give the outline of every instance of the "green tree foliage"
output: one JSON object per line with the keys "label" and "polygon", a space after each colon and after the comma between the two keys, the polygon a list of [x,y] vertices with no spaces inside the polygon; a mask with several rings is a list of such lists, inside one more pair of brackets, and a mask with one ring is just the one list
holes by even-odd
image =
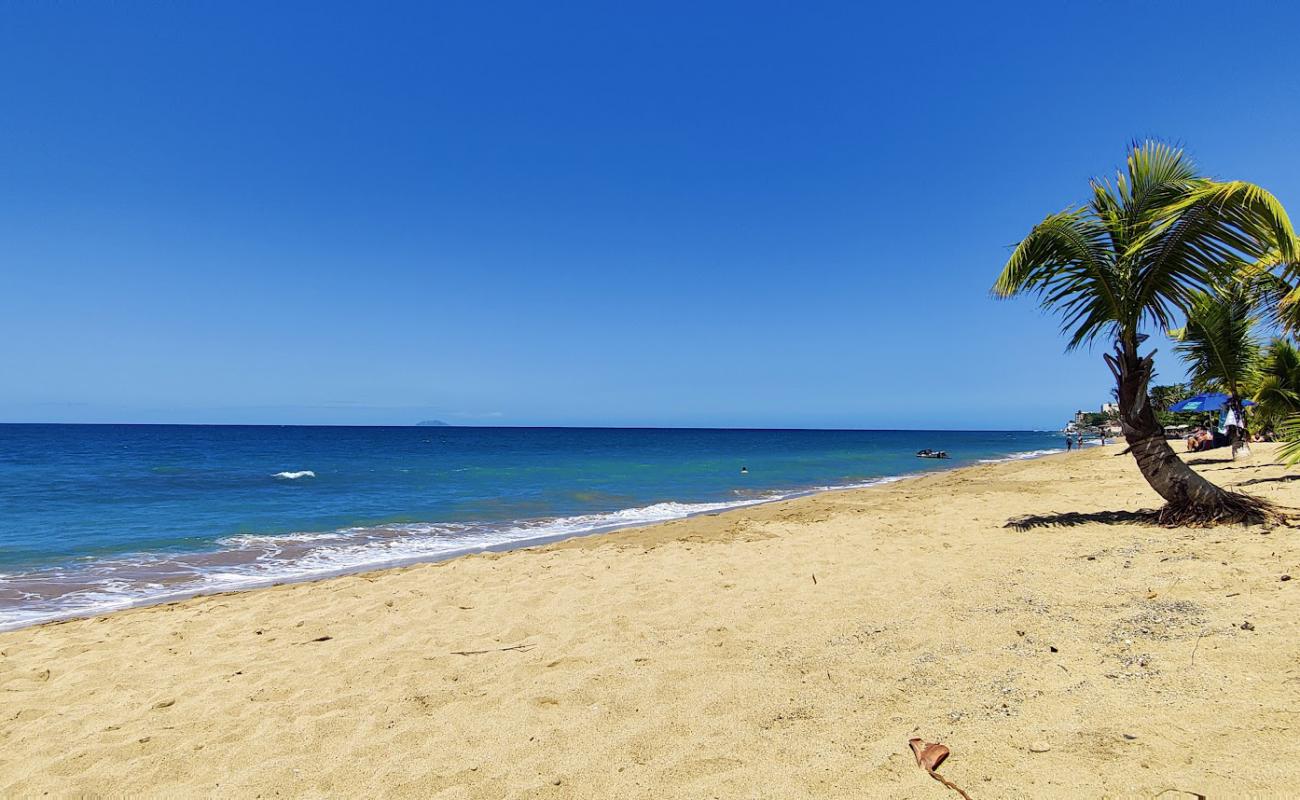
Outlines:
{"label": "green tree foliage", "polygon": [[1176,343],[1175,349],[1187,365],[1193,389],[1203,392],[1217,392],[1229,395],[1228,405],[1243,422],[1233,449],[1234,458],[1237,444],[1244,440],[1246,428],[1251,425],[1242,400],[1259,384],[1265,350],[1256,333],[1263,315],[1280,304],[1277,299],[1287,294],[1286,285],[1260,265],[1242,266],[1232,279],[1195,294],[1187,310],[1187,320],[1183,328],[1169,332]]}
{"label": "green tree foliage", "polygon": [[1086,412],[1082,415],[1081,424],[1085,427],[1102,427],[1108,425],[1114,421],[1114,416],[1099,412]]}
{"label": "green tree foliage", "polygon": [[1149,391],[1149,396],[1153,409],[1157,412],[1167,412],[1172,405],[1189,397],[1194,393],[1188,384],[1173,384],[1152,386]]}
{"label": "green tree foliage", "polygon": [[1264,430],[1277,426],[1288,416],[1300,413],[1300,352],[1290,340],[1278,336],[1270,342],[1261,361],[1258,380],[1253,389],[1252,398],[1256,404],[1250,411],[1255,420],[1255,427]]}

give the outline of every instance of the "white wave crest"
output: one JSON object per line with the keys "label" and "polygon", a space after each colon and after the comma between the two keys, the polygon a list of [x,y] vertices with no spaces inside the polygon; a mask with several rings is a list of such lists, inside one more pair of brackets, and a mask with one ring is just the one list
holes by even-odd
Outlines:
{"label": "white wave crest", "polygon": [[294,480],[302,478],[316,478],[315,472],[310,470],[304,470],[302,471],[284,471],[276,473],[272,477],[285,480]]}
{"label": "white wave crest", "polygon": [[1012,461],[1032,459],[1047,455],[1065,452],[1064,448],[1057,448],[1053,449],[1045,449],[1012,453],[1004,457],[991,459],[980,459],[979,463],[987,464],[1002,463]]}

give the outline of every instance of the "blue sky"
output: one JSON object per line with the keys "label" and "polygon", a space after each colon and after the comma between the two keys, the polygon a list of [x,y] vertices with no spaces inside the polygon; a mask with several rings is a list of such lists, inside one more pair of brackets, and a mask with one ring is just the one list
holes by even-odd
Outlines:
{"label": "blue sky", "polygon": [[[1086,198],[1088,178],[1113,171],[1132,137],[1154,136],[1185,144],[1210,175],[1259,181],[1299,213],[1297,11],[1282,4],[1233,11],[1228,4],[933,5],[800,4],[47,3],[6,3],[0,33],[0,421],[403,424],[431,417],[461,424],[535,424],[1017,428],[1054,426],[1108,398],[1109,376],[1097,351],[1065,354],[1056,323],[1028,301],[992,301],[987,291],[1012,246],[1040,217]],[[1163,378],[1182,375],[1165,345],[1157,364]]]}

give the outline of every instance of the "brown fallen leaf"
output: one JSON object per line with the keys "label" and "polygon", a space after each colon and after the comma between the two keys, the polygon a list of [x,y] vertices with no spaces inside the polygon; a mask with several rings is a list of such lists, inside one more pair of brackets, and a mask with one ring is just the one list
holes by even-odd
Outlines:
{"label": "brown fallen leaf", "polygon": [[972,800],[964,790],[942,777],[936,770],[950,756],[950,750],[944,744],[927,742],[919,738],[911,738],[908,743],[919,766],[924,769],[934,779],[946,787],[954,791],[964,800]]}

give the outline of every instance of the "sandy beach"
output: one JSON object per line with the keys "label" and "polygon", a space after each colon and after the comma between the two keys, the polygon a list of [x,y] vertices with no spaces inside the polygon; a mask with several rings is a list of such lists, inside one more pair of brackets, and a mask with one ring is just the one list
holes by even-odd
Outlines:
{"label": "sandy beach", "polygon": [[[977,466],[869,489],[837,492],[507,553],[211,597],[0,634],[0,796],[409,796],[447,798],[636,798],[957,797],[916,768],[906,741],[916,735],[953,749],[941,773],[975,797],[1187,797],[1300,792],[1300,750],[1291,727],[1299,722],[1300,632],[1291,595],[1300,590],[1300,550],[1288,528],[1159,529],[1136,524],[1124,513],[1158,504],[1129,458],[1112,446],[1033,460]],[[1221,451],[1190,458],[1212,480],[1300,507],[1300,487],[1273,459],[1268,445],[1234,463]]]}

